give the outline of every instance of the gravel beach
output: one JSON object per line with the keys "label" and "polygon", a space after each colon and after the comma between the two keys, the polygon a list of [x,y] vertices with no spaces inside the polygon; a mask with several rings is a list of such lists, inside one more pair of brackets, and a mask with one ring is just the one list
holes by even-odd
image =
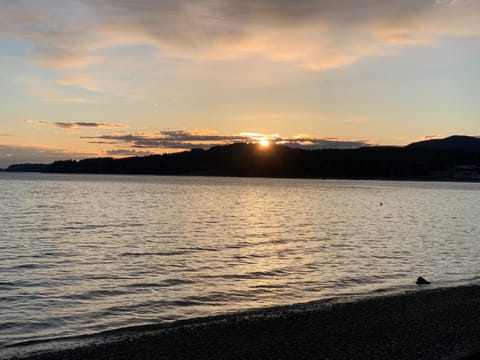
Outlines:
{"label": "gravel beach", "polygon": [[114,337],[104,336],[94,338],[89,345],[61,350],[52,350],[22,358],[33,360],[76,359],[275,359],[469,359],[480,359],[476,354],[480,351],[480,286],[463,286],[454,288],[428,290],[424,287],[420,290],[392,296],[380,296],[352,302],[316,303],[301,304],[252,312],[183,321],[169,324],[119,331]]}

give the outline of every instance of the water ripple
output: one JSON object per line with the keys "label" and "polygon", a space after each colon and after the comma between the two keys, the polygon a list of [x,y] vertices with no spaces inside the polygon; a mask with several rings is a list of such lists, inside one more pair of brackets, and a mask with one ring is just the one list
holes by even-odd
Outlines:
{"label": "water ripple", "polygon": [[5,347],[20,343],[32,343],[62,336],[74,336],[123,327],[334,297],[406,289],[420,274],[438,284],[479,282],[480,224],[477,218],[480,211],[480,184],[295,180],[121,176],[46,175],[0,173],[0,274],[0,358]]}

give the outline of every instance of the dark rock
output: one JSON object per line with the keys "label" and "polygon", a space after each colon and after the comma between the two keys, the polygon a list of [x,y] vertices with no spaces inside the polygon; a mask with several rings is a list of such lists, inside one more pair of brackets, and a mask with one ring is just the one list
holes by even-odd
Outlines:
{"label": "dark rock", "polygon": [[424,278],[420,276],[420,277],[417,278],[416,284],[419,285],[427,285],[431,283]]}

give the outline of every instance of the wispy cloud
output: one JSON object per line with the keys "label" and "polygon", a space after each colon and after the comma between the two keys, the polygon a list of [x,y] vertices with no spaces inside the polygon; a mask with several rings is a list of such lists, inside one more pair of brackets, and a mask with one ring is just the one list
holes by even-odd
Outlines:
{"label": "wispy cloud", "polygon": [[57,97],[42,97],[41,100],[45,102],[49,102],[68,103],[87,104],[95,102],[93,100],[80,97],[73,97],[59,96]]}
{"label": "wispy cloud", "polygon": [[246,132],[235,135],[215,135],[198,133],[182,130],[169,130],[156,133],[111,134],[110,135],[88,136],[81,137],[91,143],[97,143],[118,144],[126,146],[130,149],[178,149],[209,148],[213,146],[239,142],[257,142],[265,139],[278,144],[283,144],[288,146],[309,149],[332,148],[355,148],[363,146],[369,146],[369,141],[355,141],[332,138],[328,138],[324,139],[312,136],[302,135],[291,137],[282,137],[277,134],[265,134]]}
{"label": "wispy cloud", "polygon": [[37,120],[33,120],[27,119],[23,122],[30,124],[46,126],[51,126],[63,129],[70,130],[84,128],[108,129],[123,129],[130,127],[126,125],[110,124],[106,123],[88,122],[56,122]]}
{"label": "wispy cloud", "polygon": [[420,140],[428,140],[441,138],[443,136],[437,135],[425,135],[420,138]]}
{"label": "wispy cloud", "polygon": [[93,92],[103,92],[103,90],[96,85],[95,79],[91,76],[87,74],[81,73],[75,73],[71,74],[68,74],[61,77],[57,82],[59,85],[66,86],[71,86],[76,87]]}
{"label": "wispy cloud", "polygon": [[46,76],[42,76],[37,72],[33,71],[28,74],[17,75],[9,80],[13,84],[23,87],[27,93],[43,102],[52,103],[90,104],[98,104],[100,99],[99,96],[100,90],[94,91],[95,84],[87,82],[88,77],[84,77],[82,82],[80,77],[66,75],[59,80]]}

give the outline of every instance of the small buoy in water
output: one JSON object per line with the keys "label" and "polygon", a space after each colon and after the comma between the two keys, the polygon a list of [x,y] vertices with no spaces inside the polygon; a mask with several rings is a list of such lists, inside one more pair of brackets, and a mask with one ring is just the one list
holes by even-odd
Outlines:
{"label": "small buoy in water", "polygon": [[420,277],[417,278],[416,284],[419,285],[427,285],[431,283],[424,278],[420,276]]}

